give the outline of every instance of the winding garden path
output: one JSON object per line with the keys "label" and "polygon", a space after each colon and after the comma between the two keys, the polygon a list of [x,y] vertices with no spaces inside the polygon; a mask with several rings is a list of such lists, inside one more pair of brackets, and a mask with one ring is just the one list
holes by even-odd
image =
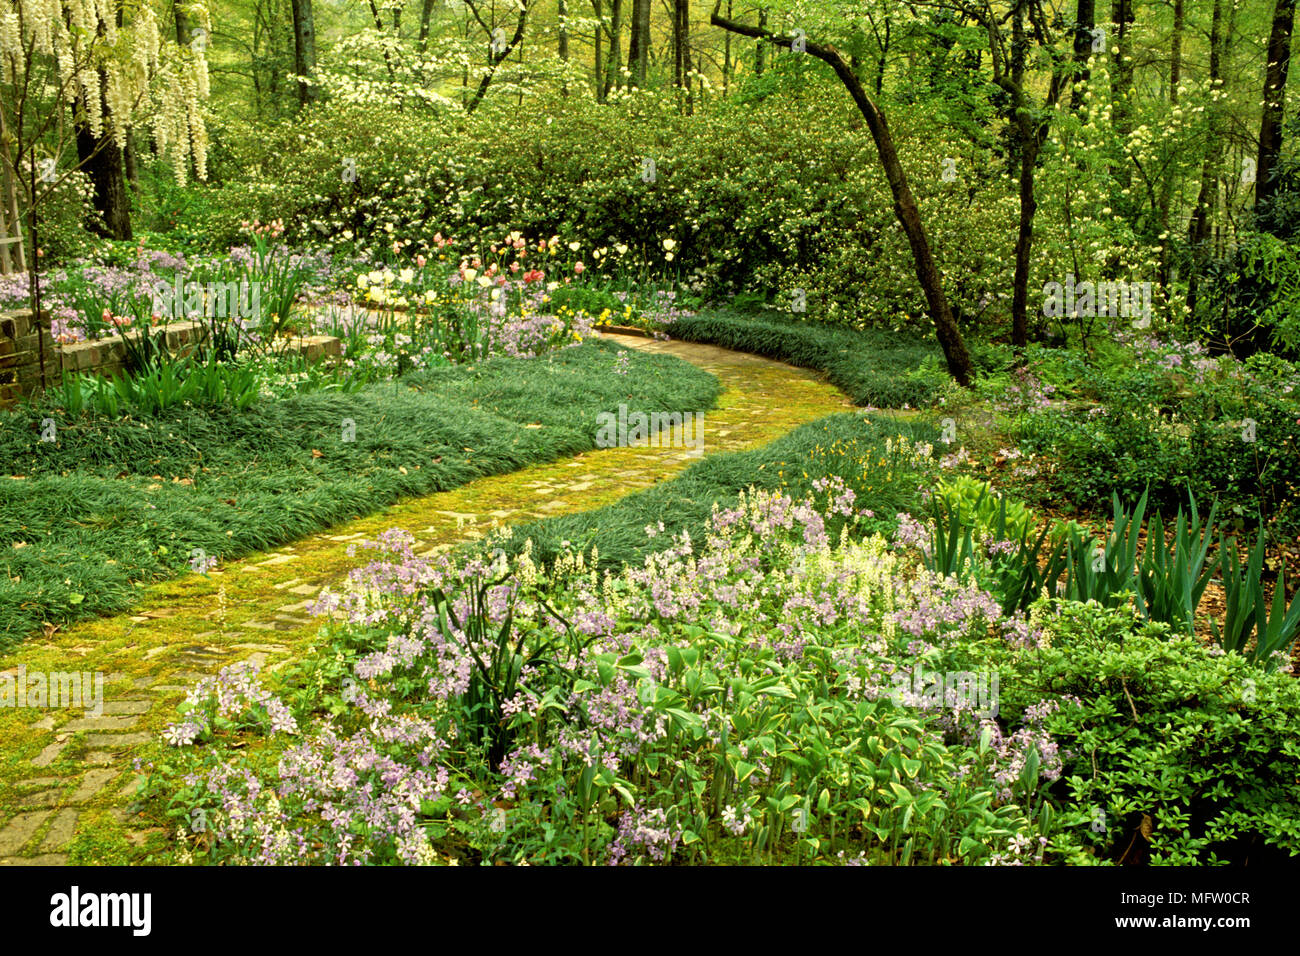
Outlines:
{"label": "winding garden path", "polygon": [[[434,553],[480,535],[491,527],[598,508],[674,474],[694,459],[680,450],[642,447],[608,449],[473,482],[452,491],[406,500],[371,516],[220,567],[205,577],[191,574],[142,589],[141,604],[128,614],[82,622],[65,630],[33,638],[0,655],[0,672],[98,672],[104,675],[104,714],[91,718],[78,709],[5,708],[0,717],[0,864],[130,863],[166,859],[171,837],[131,808],[141,778],[133,764],[134,755],[170,722],[189,685],[230,663],[248,659],[271,668],[308,653],[319,624],[305,610],[323,586],[341,581],[362,559],[347,556],[348,546],[394,526],[408,529],[417,537],[417,553]],[[763,445],[808,421],[852,407],[845,397],[816,374],[757,357],[710,346],[608,335],[628,347],[676,355],[717,375],[725,388],[717,408],[706,415],[704,450],[709,455]]]}

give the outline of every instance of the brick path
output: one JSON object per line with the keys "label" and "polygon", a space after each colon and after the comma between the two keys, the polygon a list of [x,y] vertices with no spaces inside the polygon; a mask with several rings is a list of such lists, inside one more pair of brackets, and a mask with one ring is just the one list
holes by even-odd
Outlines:
{"label": "brick path", "polygon": [[[362,559],[347,557],[347,546],[393,526],[415,533],[421,553],[434,553],[483,534],[489,527],[597,508],[667,477],[695,459],[681,449],[623,448],[594,451],[574,458],[476,481],[457,490],[404,501],[382,512],[277,549],[220,566],[205,577],[193,574],[143,589],[135,612],[79,623],[68,630],[33,638],[0,656],[0,672],[98,672],[104,675],[103,715],[87,716],[79,709],[0,708],[0,865],[165,861],[170,855],[170,835],[132,811],[139,777],[131,765],[137,750],[176,717],[175,708],[193,682],[236,660],[251,660],[272,669],[308,652],[318,624],[304,610],[323,586],[341,580]],[[814,374],[771,361],[710,346],[609,335],[628,347],[677,355],[717,375],[726,389],[716,410],[706,413],[705,455],[763,445],[803,423],[851,407],[844,397]]]}

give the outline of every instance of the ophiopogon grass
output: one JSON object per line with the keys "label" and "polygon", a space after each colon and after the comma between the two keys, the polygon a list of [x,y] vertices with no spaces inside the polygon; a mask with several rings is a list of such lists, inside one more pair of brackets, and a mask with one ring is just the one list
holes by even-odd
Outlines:
{"label": "ophiopogon grass", "polygon": [[[0,644],[18,640],[49,622],[55,624],[129,608],[137,585],[191,569],[197,558],[230,558],[280,544],[411,496],[452,489],[480,476],[500,474],[595,448],[596,414],[630,401],[647,410],[685,411],[711,408],[720,389],[714,376],[674,357],[633,352],[625,373],[616,372],[616,344],[591,342],[534,359],[498,358],[474,365],[437,369],[350,393],[309,393],[236,411],[227,407],[176,407],[147,418],[69,417],[39,404],[0,415]],[[56,418],[56,441],[42,441],[42,418]]]}

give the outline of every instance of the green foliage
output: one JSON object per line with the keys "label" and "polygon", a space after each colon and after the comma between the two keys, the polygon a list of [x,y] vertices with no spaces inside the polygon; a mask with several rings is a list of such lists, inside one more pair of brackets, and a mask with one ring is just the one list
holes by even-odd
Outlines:
{"label": "green foliage", "polygon": [[1052,459],[1056,465],[1050,480],[1058,493],[1086,508],[1104,501],[1114,492],[1130,500],[1148,490],[1152,504],[1170,511],[1185,501],[1188,490],[1201,499],[1219,498],[1226,515],[1242,519],[1256,513],[1265,514],[1284,531],[1300,526],[1296,492],[1300,480],[1300,377],[1289,363],[1259,358],[1233,376],[1217,371],[1213,362],[1199,369],[1186,367],[1194,361],[1171,346],[1160,364],[1142,352],[1126,367],[1094,371],[1089,384],[1097,404],[1032,409],[1018,419],[1017,430],[1021,447]]}
{"label": "green foliage", "polygon": [[1019,541],[1029,533],[1034,517],[1031,511],[1022,503],[1014,499],[994,493],[989,483],[967,476],[957,476],[950,479],[940,480],[933,494],[952,512],[961,512],[964,524],[971,528],[976,538],[987,538],[991,535],[995,541]]}
{"label": "green foliage", "polygon": [[[846,330],[802,323],[771,313],[749,316],[725,312],[704,312],[676,320],[670,330],[674,338],[708,343],[777,359],[797,366],[824,371],[830,381],[849,395],[856,405],[886,408],[930,406],[949,388],[947,374],[936,376],[913,376],[939,351],[932,336],[924,333]],[[982,351],[972,343],[972,351],[977,362]]]}
{"label": "green foliage", "polygon": [[1271,606],[1266,600],[1263,587],[1263,564],[1266,537],[1261,530],[1244,569],[1240,564],[1235,539],[1220,542],[1219,559],[1220,573],[1225,595],[1225,623],[1222,633],[1213,621],[1215,638],[1223,648],[1247,655],[1251,660],[1263,663],[1270,668],[1290,660],[1290,653],[1300,627],[1300,591],[1295,595],[1287,609],[1285,573],[1278,574]]}
{"label": "green foliage", "polygon": [[[532,540],[533,554],[541,561],[552,561],[573,548],[598,550],[600,568],[616,570],[626,563],[637,564],[656,547],[656,538],[647,538],[644,528],[663,522],[665,535],[688,530],[694,536],[703,534],[714,506],[731,507],[745,488],[754,487],[800,495],[810,492],[814,481],[834,475],[849,476],[849,485],[857,494],[856,507],[873,510],[876,516],[863,524],[866,529],[879,530],[892,526],[894,514],[919,506],[918,478],[922,471],[897,447],[900,434],[915,440],[933,440],[937,434],[928,426],[876,417],[842,414],[807,423],[763,448],[708,456],[669,480],[628,495],[609,506],[577,514],[559,516],[517,526],[512,540],[502,545],[509,554],[521,549],[525,540]],[[826,531],[834,541],[844,522],[830,519]]]}
{"label": "green foliage", "polygon": [[1241,655],[1223,653],[1155,623],[1141,624],[1123,609],[1103,609],[1095,605],[1064,604],[1052,625],[1052,647],[1023,655],[1002,685],[1012,688],[1010,705],[1048,693],[1081,701],[1053,713],[1047,723],[1066,756],[1065,772],[1057,788],[1070,803],[1082,837],[1112,860],[1158,864],[1292,862],[1300,852],[1300,809],[1295,782],[1300,771],[1300,684],[1284,673],[1263,673]]}
{"label": "green foliage", "polygon": [[121,374],[111,379],[93,374],[66,373],[57,390],[53,403],[74,418],[89,414],[112,419],[121,415],[152,416],[165,409],[180,405],[214,405],[227,404],[236,409],[245,409],[259,397],[259,376],[253,367],[218,362],[214,357],[203,363],[184,357],[174,362],[157,363],[139,372]]}
{"label": "green foliage", "polygon": [[[718,296],[748,288],[784,305],[802,288],[811,318],[856,326],[929,326],[928,316],[870,139],[852,128],[853,107],[846,97],[822,95],[835,80],[816,71],[806,98],[773,98],[761,111],[723,105],[691,117],[678,116],[671,98],[649,97],[603,106],[579,98],[537,97],[526,111],[487,104],[471,117],[334,101],[315,105],[292,122],[260,125],[233,139],[224,181],[196,213],[207,211],[204,227],[216,245],[235,241],[241,220],[283,218],[294,241],[327,242],[382,258],[395,237],[427,249],[434,233],[453,236],[504,234],[510,230],[580,242],[584,251],[623,243],[644,277],[679,279],[701,293]],[[949,292],[959,314],[976,315],[980,297],[994,295],[1011,274],[989,217],[1013,227],[1004,205],[963,202],[955,205],[941,183],[921,176],[912,184],[929,217],[930,236],[939,256],[964,254],[972,278]],[[903,139],[904,161],[938,169],[942,143]],[[825,114],[824,122],[808,123],[809,109]],[[982,193],[1000,186],[992,179],[976,188]]]}

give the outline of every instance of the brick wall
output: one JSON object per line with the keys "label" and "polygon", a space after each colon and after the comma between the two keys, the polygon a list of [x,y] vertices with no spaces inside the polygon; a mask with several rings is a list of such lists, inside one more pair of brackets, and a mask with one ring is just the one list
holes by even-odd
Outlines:
{"label": "brick wall", "polygon": [[[39,389],[41,379],[38,336],[31,311],[0,312],[0,405],[8,404]],[[48,332],[42,332],[46,349],[45,357],[47,382],[52,385],[58,382],[63,371],[89,373],[111,377],[123,371],[127,356],[126,345],[117,337],[96,341],[65,345],[54,343]],[[191,355],[207,331],[201,324],[185,321],[174,321],[167,324],[165,342],[168,350],[177,355]],[[313,362],[336,357],[341,353],[341,342],[335,337],[318,335],[294,339],[288,345],[289,351],[297,352]],[[128,337],[138,336],[138,332],[127,332]]]}

